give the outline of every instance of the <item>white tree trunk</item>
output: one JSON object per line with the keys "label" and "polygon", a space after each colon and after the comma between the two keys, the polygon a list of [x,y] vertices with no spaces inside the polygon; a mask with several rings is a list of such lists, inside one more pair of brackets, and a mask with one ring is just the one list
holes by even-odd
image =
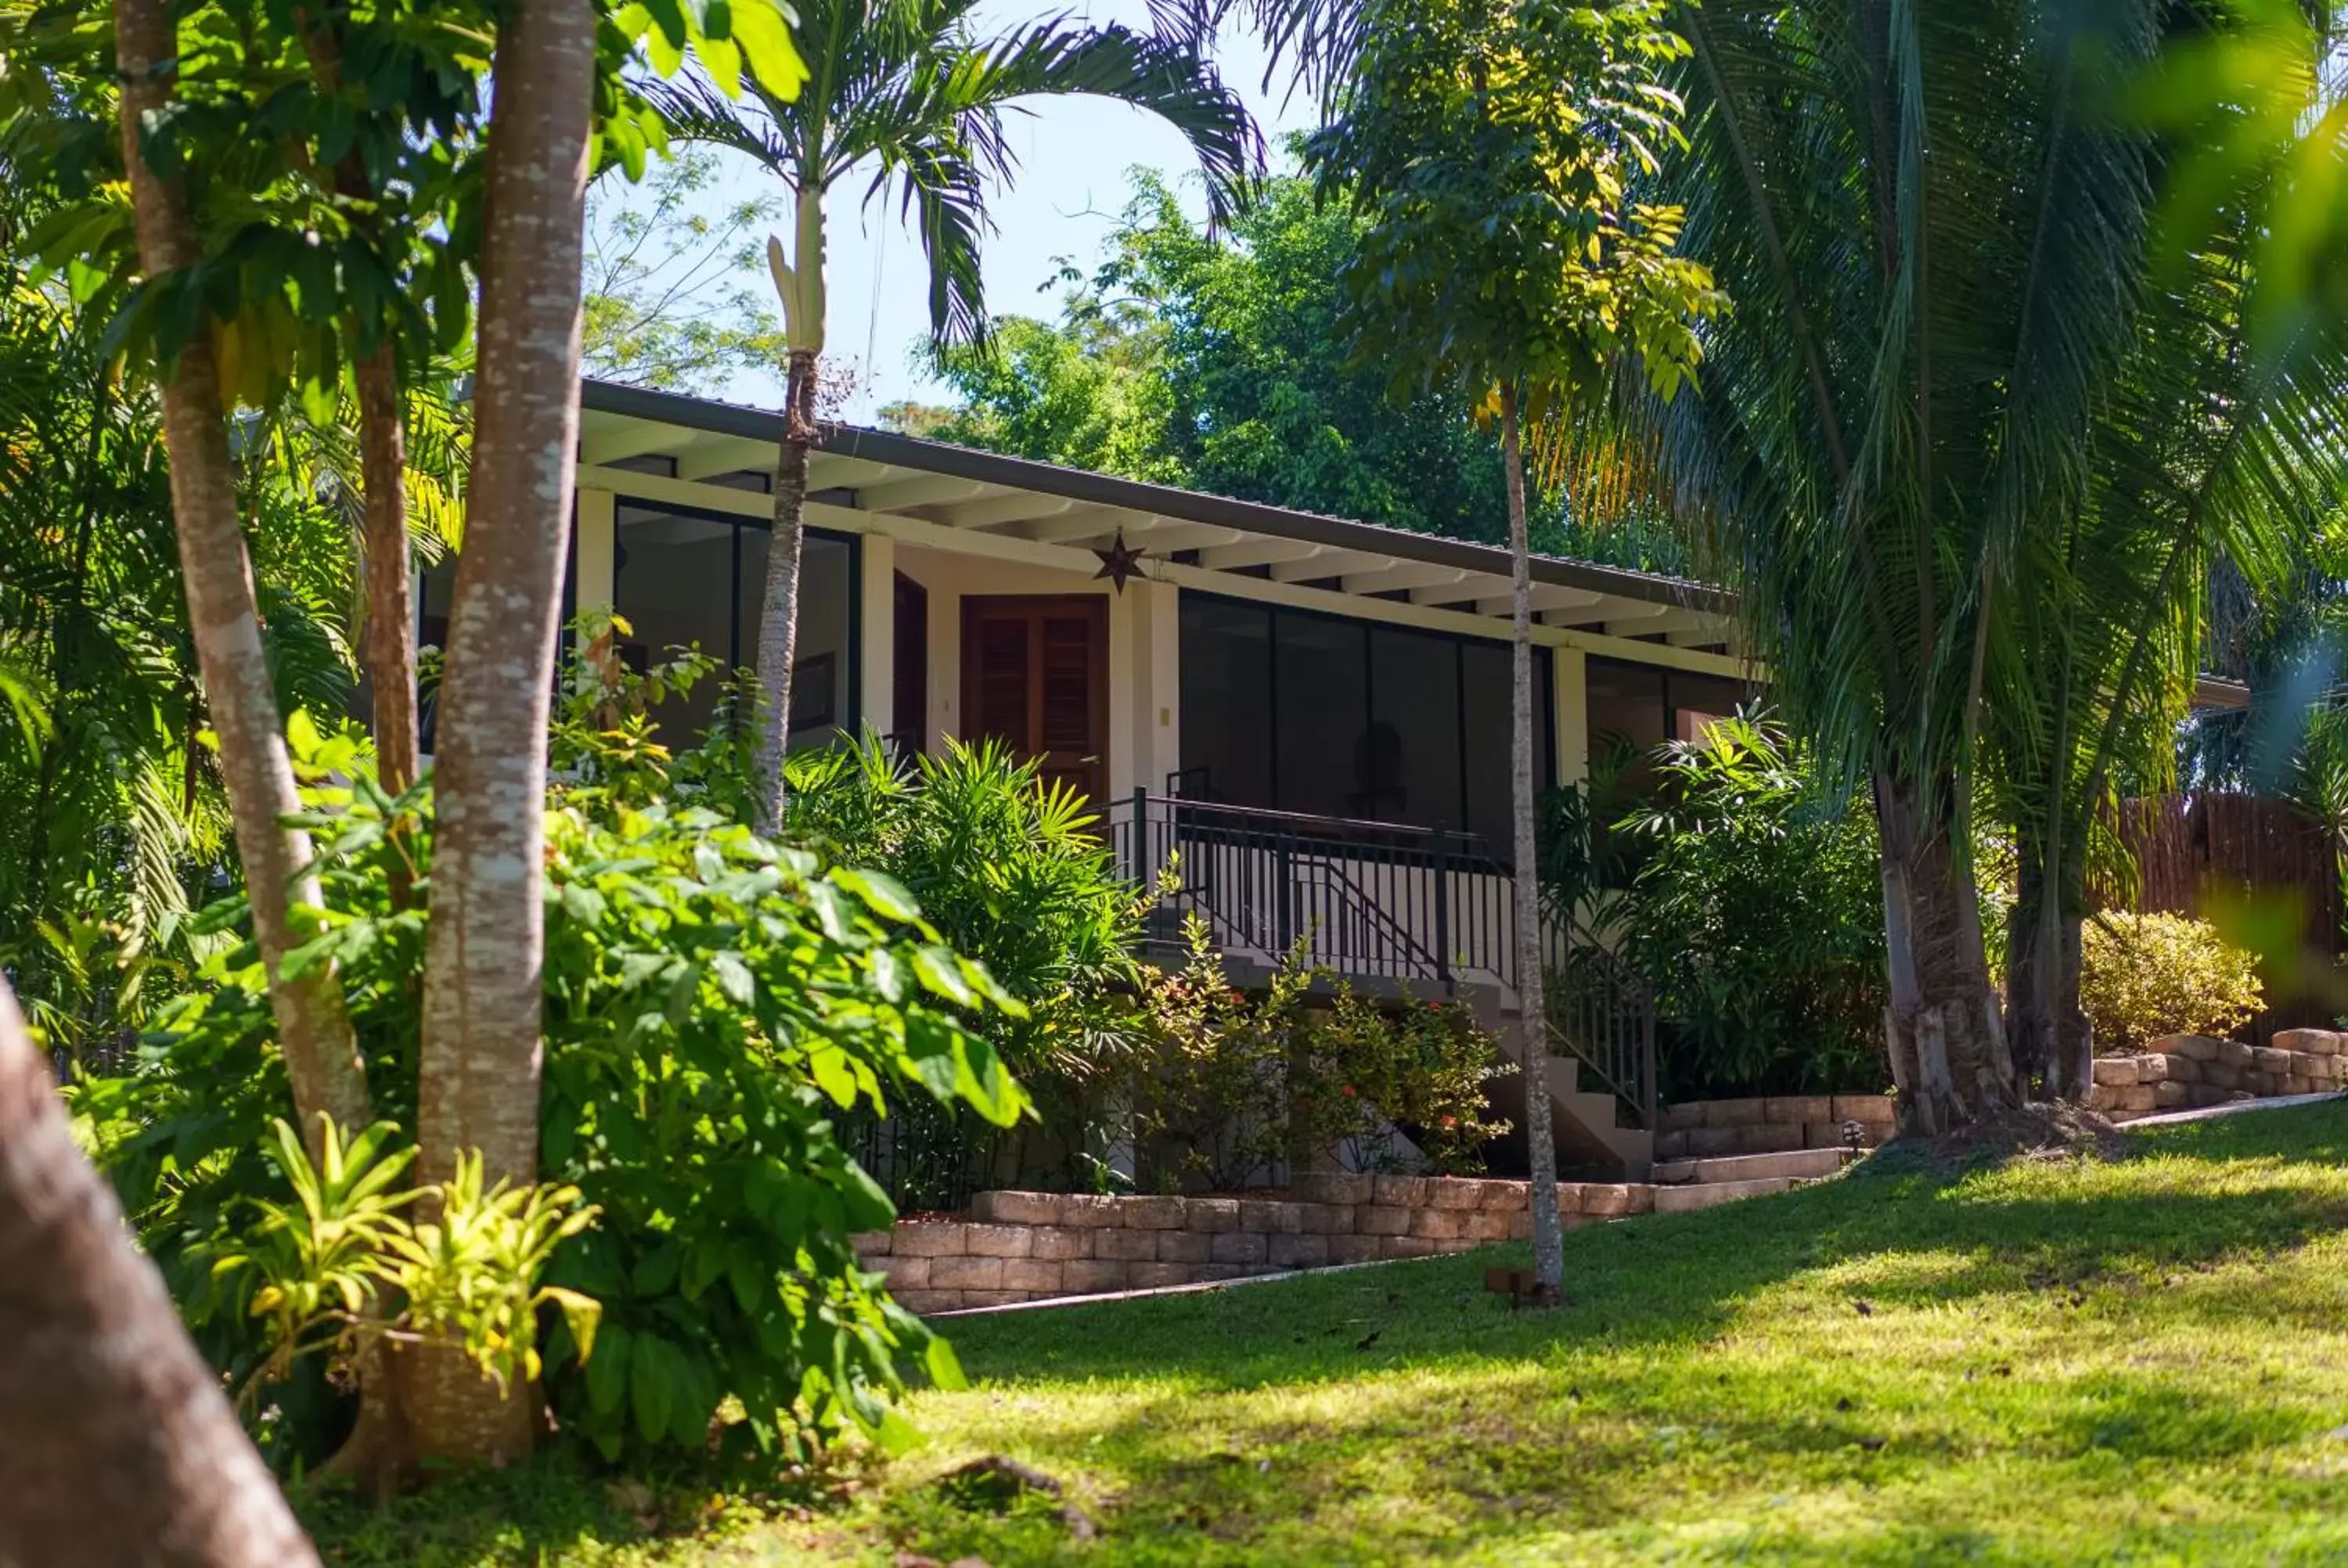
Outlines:
{"label": "white tree trunk", "polygon": [[1562,1230],[1558,1204],[1556,1156],[1548,1069],[1550,1052],[1545,1005],[1534,793],[1536,737],[1531,637],[1531,575],[1518,399],[1514,384],[1504,384],[1502,392],[1502,446],[1508,499],[1512,573],[1512,808],[1517,988],[1526,1089],[1526,1127],[1537,1301],[1553,1306],[1562,1298]]}
{"label": "white tree trunk", "polygon": [[63,1102],[5,983],[0,980],[0,1560],[21,1564],[151,1564],[160,1568],[223,1568],[314,1564],[318,1560],[225,1399],[219,1380],[189,1340],[160,1276],[132,1241],[113,1192],[78,1151]]}
{"label": "white tree trunk", "polygon": [[816,430],[814,413],[820,357],[815,350],[794,348],[788,359],[784,436],[780,444],[774,491],[773,529],[768,547],[764,603],[756,657],[759,696],[754,716],[758,794],[757,828],[769,837],[780,830],[786,798],[785,764],[788,752],[798,613],[798,598],[804,535],[803,512]]}
{"label": "white tree trunk", "polygon": [[[369,1119],[365,1073],[335,975],[320,968],[297,981],[283,975],[283,958],[305,935],[294,925],[294,905],[319,902],[318,880],[300,873],[312,860],[307,835],[282,822],[300,806],[264,650],[212,348],[208,332],[198,332],[181,350],[163,385],[163,411],[175,525],[191,623],[211,726],[216,734],[258,944],[269,979],[273,1009],[295,1105],[314,1145],[317,1112],[325,1112],[345,1126],[365,1126]],[[139,125],[171,104],[178,39],[168,0],[116,0],[116,48],[122,86],[122,132],[142,270],[150,281],[201,260],[199,238],[179,179],[155,171],[141,155]]]}
{"label": "white tree trunk", "polygon": [[[581,264],[598,21],[589,0],[515,0],[497,39],[481,275],[479,365],[466,536],[455,585],[436,745],[437,816],[419,1070],[419,1178],[445,1181],[461,1151],[479,1150],[487,1181],[537,1179],[541,1055],[543,824],[547,730],[579,424]],[[520,1397],[503,1399],[460,1356],[403,1369],[409,1425],[422,1456],[470,1464],[510,1460],[530,1445],[530,1422]]]}

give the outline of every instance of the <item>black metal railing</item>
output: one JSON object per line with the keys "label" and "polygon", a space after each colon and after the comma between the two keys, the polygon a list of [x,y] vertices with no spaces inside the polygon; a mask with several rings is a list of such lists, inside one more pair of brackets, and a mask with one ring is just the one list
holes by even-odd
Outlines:
{"label": "black metal railing", "polygon": [[[1200,918],[1219,948],[1272,966],[1296,950],[1306,963],[1347,977],[1416,982],[1445,989],[1463,980],[1516,986],[1512,867],[1486,839],[1446,828],[1265,810],[1138,790],[1110,805],[1107,831],[1118,865],[1136,884],[1148,884],[1171,865],[1177,884],[1165,907],[1169,914]],[[1633,972],[1585,937],[1544,922],[1552,1049],[1571,1055],[1646,1128],[1654,1126],[1653,1010],[1648,990]]]}
{"label": "black metal railing", "polygon": [[1509,873],[1479,838],[1446,829],[1248,808],[1138,792],[1112,804],[1108,834],[1120,867],[1136,882],[1148,882],[1170,865],[1179,884],[1169,901],[1173,911],[1203,918],[1219,946],[1272,964],[1301,945],[1305,961],[1345,975],[1448,984],[1466,974],[1505,978]]}
{"label": "black metal railing", "polygon": [[1570,940],[1562,964],[1553,948],[1545,968],[1545,1010],[1553,1051],[1576,1058],[1593,1089],[1612,1093],[1620,1103],[1637,1115],[1640,1127],[1656,1130],[1655,1011],[1650,989],[1626,963],[1593,940]]}

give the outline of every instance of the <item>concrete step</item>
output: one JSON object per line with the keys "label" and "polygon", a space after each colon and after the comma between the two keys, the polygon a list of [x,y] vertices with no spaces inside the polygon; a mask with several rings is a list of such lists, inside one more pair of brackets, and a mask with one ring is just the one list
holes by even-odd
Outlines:
{"label": "concrete step", "polygon": [[1781,1177],[1808,1179],[1830,1175],[1840,1170],[1849,1158],[1849,1153],[1838,1148],[1740,1155],[1694,1158],[1656,1163],[1650,1179],[1659,1186],[1725,1183]]}
{"label": "concrete step", "polygon": [[[1623,1180],[1645,1182],[1652,1163],[1653,1132],[1620,1125],[1615,1097],[1584,1089],[1579,1083],[1580,1062],[1570,1055],[1540,1051],[1540,1069],[1552,1109],[1560,1165],[1618,1168]],[[1496,1037],[1505,1057],[1522,1065],[1526,1055],[1512,998],[1489,987],[1462,985],[1457,996]]]}
{"label": "concrete step", "polygon": [[1785,1192],[1796,1184],[1794,1177],[1766,1177],[1763,1178],[1655,1187],[1653,1194],[1653,1210],[1658,1214],[1690,1212],[1743,1199]]}

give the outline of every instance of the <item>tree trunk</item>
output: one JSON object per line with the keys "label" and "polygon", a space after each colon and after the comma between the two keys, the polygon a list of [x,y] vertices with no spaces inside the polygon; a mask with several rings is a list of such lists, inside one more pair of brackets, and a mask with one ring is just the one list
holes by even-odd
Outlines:
{"label": "tree trunk", "polygon": [[[545,757],[563,562],[572,509],[579,412],[581,267],[598,21],[589,0],[516,0],[497,39],[485,207],[478,381],[467,533],[455,583],[436,749],[437,817],[418,1084],[419,1180],[447,1180],[459,1151],[479,1150],[489,1183],[536,1181],[539,1135]],[[396,1375],[417,1456],[464,1465],[518,1459],[529,1445],[531,1427],[521,1389],[504,1398],[456,1354],[409,1352],[395,1359],[414,1363]]]}
{"label": "tree trunk", "polygon": [[225,1399],[219,1379],[191,1344],[159,1274],[132,1242],[112,1190],[79,1153],[66,1109],[4,981],[0,983],[0,1559],[15,1563],[146,1564],[208,1568],[316,1563],[318,1560]]}
{"label": "tree trunk", "polygon": [[415,781],[420,763],[416,692],[417,633],[405,487],[404,409],[392,346],[386,343],[356,366],[366,513],[365,538],[367,613],[365,639],[379,777],[387,791],[396,794]]}
{"label": "tree trunk", "polygon": [[1931,811],[1914,784],[1880,774],[1874,786],[1880,835],[1890,994],[1886,1020],[1888,1047],[1904,1132],[1933,1136],[1975,1119],[1993,1107],[2019,1103],[2023,1096],[1986,965],[1976,893],[1953,845],[1952,822],[1962,820],[1945,798]]}
{"label": "tree trunk", "polygon": [[2079,1000],[2085,870],[2082,856],[2069,846],[2080,842],[2076,835],[2064,835],[2062,852],[2050,851],[2044,835],[2025,831],[2019,835],[2021,886],[2009,936],[2007,1000],[2009,1049],[2019,1081],[2025,1086],[2035,1074],[2047,1100],[2084,1100],[2092,1083],[2093,1032]]}
{"label": "tree trunk", "polygon": [[[174,518],[193,641],[226,785],[258,941],[296,1110],[314,1145],[320,1111],[354,1129],[370,1121],[364,1070],[335,975],[322,967],[297,979],[283,975],[283,958],[306,934],[294,927],[294,905],[319,903],[319,883],[301,871],[312,859],[307,835],[281,823],[300,807],[263,642],[251,567],[240,520],[226,418],[208,328],[194,333],[166,372],[162,397]],[[156,172],[140,153],[140,123],[170,107],[178,44],[169,0],[116,0],[115,12],[124,147],[142,269],[149,285],[200,259],[196,231],[178,178]]]}
{"label": "tree trunk", "polygon": [[[365,507],[364,559],[367,601],[364,642],[379,782],[395,796],[416,781],[419,769],[419,732],[417,703],[417,634],[407,516],[402,394],[392,345],[386,341],[355,367]],[[411,894],[410,878],[399,862],[394,861],[389,894],[394,909],[407,907]]]}
{"label": "tree trunk", "polygon": [[773,528],[768,546],[764,609],[756,659],[760,694],[755,719],[758,832],[770,837],[780,830],[786,796],[785,763],[788,750],[798,613],[798,591],[804,533],[803,515],[812,446],[818,434],[814,415],[820,358],[815,351],[794,348],[789,354],[784,429],[775,482]]}
{"label": "tree trunk", "polygon": [[1501,426],[1512,569],[1512,824],[1515,874],[1512,878],[1519,1020],[1526,1088],[1526,1132],[1537,1303],[1554,1306],[1562,1300],[1562,1231],[1558,1206],[1556,1155],[1548,1068],[1550,1052],[1545,1002],[1534,795],[1536,726],[1533,706],[1530,563],[1518,399],[1513,384],[1502,384]]}
{"label": "tree trunk", "polygon": [[[359,431],[365,510],[363,556],[368,603],[363,641],[380,781],[395,795],[415,781],[418,769],[419,742],[416,702],[416,632],[405,487],[404,407],[396,350],[386,329],[384,342],[354,367],[359,410]],[[302,17],[304,48],[322,88],[331,95],[341,88],[344,48],[332,15]],[[352,220],[370,243],[380,241],[380,220],[373,214],[376,197],[365,161],[353,151],[335,167],[336,193],[358,205]],[[399,876],[392,890],[395,907],[406,905],[407,877]]]}

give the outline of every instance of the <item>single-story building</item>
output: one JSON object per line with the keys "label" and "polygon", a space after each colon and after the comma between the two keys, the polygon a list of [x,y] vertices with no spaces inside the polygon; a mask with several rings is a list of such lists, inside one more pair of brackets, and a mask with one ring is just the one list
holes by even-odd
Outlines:
{"label": "single-story building", "polygon": [[[1509,891],[1510,559],[1502,548],[1036,463],[876,429],[828,425],[811,466],[794,685],[792,744],[819,745],[869,727],[914,753],[958,737],[997,736],[1103,804],[1112,836],[1138,875],[1179,852],[1186,907],[1206,915],[1227,948],[1264,958],[1303,936],[1331,966],[1360,976],[1488,989],[1505,1014],[1513,964]],[[592,381],[585,384],[568,606],[614,605],[644,651],[695,644],[731,667],[752,661],[762,603],[779,416],[772,411]],[[1697,582],[1542,556],[1532,562],[1543,784],[1583,780],[1596,743],[1625,740],[1643,753],[1735,710],[1752,690],[1729,593]],[[1591,1153],[1640,1170],[1654,1122],[1652,1010],[1628,975],[1603,973],[1557,1003],[1559,1130]],[[444,569],[424,581],[424,641],[437,641],[449,579]],[[698,729],[716,698],[705,688],[663,719]]]}

